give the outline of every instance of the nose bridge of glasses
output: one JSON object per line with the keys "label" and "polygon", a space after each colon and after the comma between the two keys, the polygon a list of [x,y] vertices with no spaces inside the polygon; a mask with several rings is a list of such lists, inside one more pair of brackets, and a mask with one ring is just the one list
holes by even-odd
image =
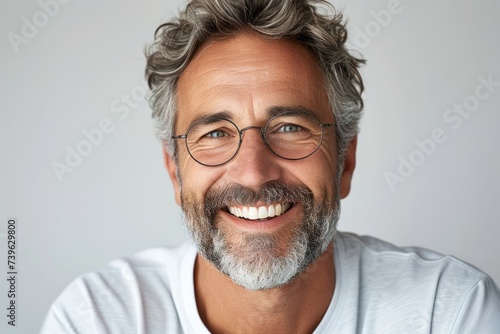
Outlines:
{"label": "nose bridge of glasses", "polygon": [[[247,132],[247,130],[253,130],[251,129],[259,130],[260,136],[261,140],[262,138],[262,143],[267,149],[271,149],[270,148],[268,144],[264,133],[265,129],[265,128],[258,126],[252,125],[254,126],[249,126],[245,127],[240,130],[239,129],[240,137],[240,148],[243,143],[244,136]],[[249,140],[251,141],[245,145],[250,145],[250,147],[256,147],[253,145],[258,145],[257,142],[259,140]]]}
{"label": "nose bridge of glasses", "polygon": [[239,132],[243,140],[243,136],[246,131],[252,129],[258,129],[261,135],[261,137],[265,142],[264,129],[264,128],[257,126],[249,126],[242,128]]}

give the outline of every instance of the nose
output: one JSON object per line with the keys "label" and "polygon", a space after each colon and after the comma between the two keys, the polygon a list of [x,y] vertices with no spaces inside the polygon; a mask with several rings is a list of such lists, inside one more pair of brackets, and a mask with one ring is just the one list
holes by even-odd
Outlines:
{"label": "nose", "polygon": [[281,175],[281,167],[279,163],[280,158],[273,154],[266,145],[264,141],[259,127],[252,126],[242,129],[242,142],[239,150],[235,157],[228,163],[228,170],[229,182],[234,182],[255,190],[259,189],[264,183],[279,179]]}

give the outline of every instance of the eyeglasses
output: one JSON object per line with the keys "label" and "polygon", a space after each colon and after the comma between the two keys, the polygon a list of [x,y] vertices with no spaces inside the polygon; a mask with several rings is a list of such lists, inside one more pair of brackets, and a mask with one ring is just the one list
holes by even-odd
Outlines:
{"label": "eyeglasses", "polygon": [[238,152],[243,139],[243,133],[250,129],[260,129],[263,141],[270,151],[279,157],[289,160],[298,160],[306,158],[316,152],[322,143],[325,127],[332,127],[336,124],[322,124],[316,116],[302,111],[287,111],[271,118],[264,127],[249,126],[240,130],[235,123],[225,117],[215,116],[203,119],[192,124],[188,129],[187,134],[172,136],[172,139],[185,139],[186,147],[191,157],[200,164],[206,166],[220,166],[230,161]]}

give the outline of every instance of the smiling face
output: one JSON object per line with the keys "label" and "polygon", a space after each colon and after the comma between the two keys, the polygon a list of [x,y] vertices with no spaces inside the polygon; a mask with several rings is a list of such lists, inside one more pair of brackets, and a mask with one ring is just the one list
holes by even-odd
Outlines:
{"label": "smiling face", "polygon": [[[354,163],[354,144],[348,153],[343,173],[338,173],[337,153],[334,128],[326,128],[322,144],[314,154],[302,160],[285,160],[272,153],[264,143],[260,131],[253,128],[245,131],[239,152],[228,163],[214,167],[202,166],[190,156],[183,140],[179,141],[177,166],[166,153],[167,166],[176,191],[176,199],[182,206],[188,227],[202,255],[237,283],[249,289],[268,289],[287,283],[316,259],[332,241],[338,216],[339,200],[348,194]],[[277,110],[305,110],[318,118],[323,123],[335,123],[324,87],[322,74],[315,58],[307,49],[296,42],[284,39],[274,40],[265,39],[257,35],[240,33],[227,39],[211,41],[202,46],[179,79],[177,90],[178,111],[175,129],[175,134],[185,134],[192,124],[216,115],[224,115],[241,129],[250,126],[264,127]],[[177,177],[182,181],[182,188]]]}

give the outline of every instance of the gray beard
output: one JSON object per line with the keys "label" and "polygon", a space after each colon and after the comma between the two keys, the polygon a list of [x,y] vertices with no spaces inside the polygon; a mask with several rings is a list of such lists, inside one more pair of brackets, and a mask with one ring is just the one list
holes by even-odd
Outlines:
{"label": "gray beard", "polygon": [[[258,192],[239,185],[228,185],[208,191],[204,203],[182,194],[182,206],[185,224],[200,254],[210,262],[221,272],[227,275],[237,284],[249,290],[262,290],[275,288],[288,283],[315,261],[328,247],[334,237],[340,213],[340,191],[338,181],[333,198],[315,199],[309,188],[298,185],[289,185],[274,181],[264,184]],[[229,242],[231,232],[219,228],[217,211],[227,207],[228,203],[251,204],[258,201],[267,202],[290,202],[303,204],[302,223],[293,230],[285,254],[279,254],[280,246],[279,235],[267,233],[239,233],[240,237],[237,244]]]}

